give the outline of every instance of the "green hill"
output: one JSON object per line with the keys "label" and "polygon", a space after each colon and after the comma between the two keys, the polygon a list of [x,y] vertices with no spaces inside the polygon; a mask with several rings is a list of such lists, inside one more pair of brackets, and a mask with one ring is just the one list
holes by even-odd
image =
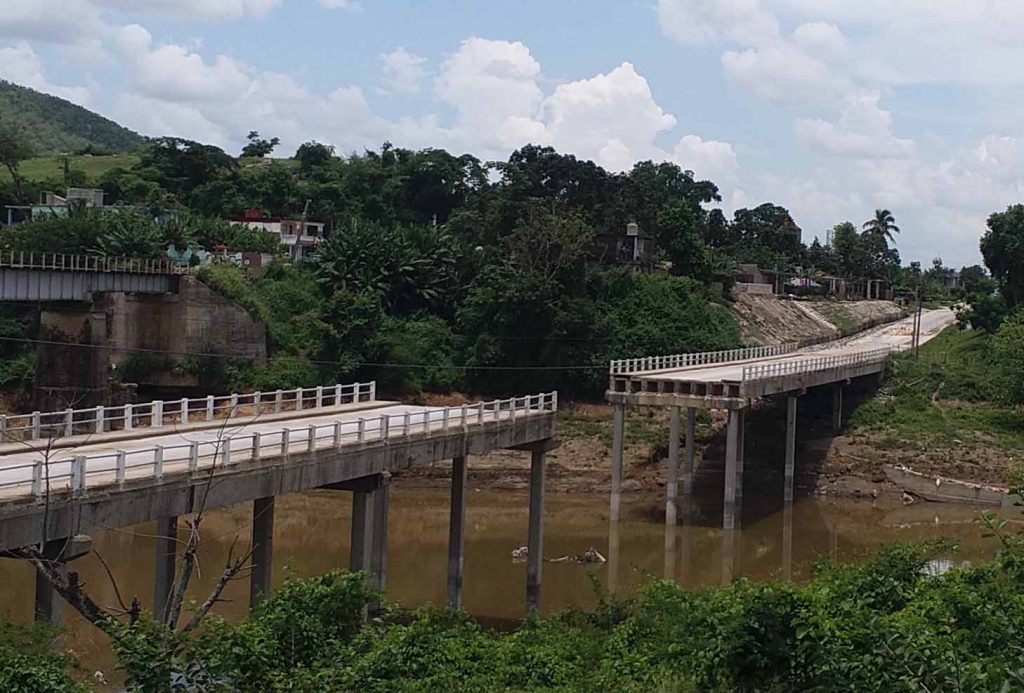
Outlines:
{"label": "green hill", "polygon": [[126,152],[140,145],[145,140],[142,136],[110,120],[71,102],[5,81],[0,80],[0,126],[13,128],[27,140],[37,156],[77,152],[91,146],[95,150],[114,152]]}

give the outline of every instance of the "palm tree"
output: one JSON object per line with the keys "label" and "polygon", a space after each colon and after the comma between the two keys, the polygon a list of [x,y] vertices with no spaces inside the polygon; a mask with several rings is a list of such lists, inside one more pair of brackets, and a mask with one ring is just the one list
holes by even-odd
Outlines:
{"label": "palm tree", "polygon": [[887,209],[877,209],[874,218],[864,223],[863,228],[865,232],[883,239],[887,242],[891,242],[895,244],[894,234],[900,234],[900,229],[895,223],[894,215]]}

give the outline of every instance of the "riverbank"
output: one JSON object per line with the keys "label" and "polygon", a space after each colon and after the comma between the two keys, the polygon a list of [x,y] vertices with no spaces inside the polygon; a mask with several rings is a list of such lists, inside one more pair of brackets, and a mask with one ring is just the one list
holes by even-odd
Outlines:
{"label": "riverbank", "polygon": [[[837,436],[829,428],[830,398],[814,391],[802,398],[797,453],[797,489],[804,494],[858,497],[902,496],[902,490],[886,479],[886,465],[904,465],[922,473],[995,486],[1007,486],[1024,456],[1024,411],[995,401],[990,386],[991,370],[985,363],[988,335],[960,331],[953,326],[923,345],[918,358],[908,353],[895,358],[880,388],[857,382],[847,389],[844,430]],[[559,413],[558,426],[562,447],[550,454],[548,481],[552,492],[606,493],[610,485],[612,407],[601,404],[569,404]],[[668,411],[638,407],[627,416],[624,492],[653,490],[665,485],[665,465],[668,443]],[[781,474],[781,430],[786,416],[780,403],[761,402],[750,412],[748,440],[757,440],[747,451],[747,484],[771,489]],[[470,476],[477,488],[526,489],[529,471],[528,455],[503,451],[471,459]],[[721,472],[724,416],[716,412],[700,413],[697,430],[697,480],[712,483]],[[410,481],[426,486],[448,484],[449,472],[443,465],[409,474]],[[444,398],[426,398],[431,404],[444,402]]]}

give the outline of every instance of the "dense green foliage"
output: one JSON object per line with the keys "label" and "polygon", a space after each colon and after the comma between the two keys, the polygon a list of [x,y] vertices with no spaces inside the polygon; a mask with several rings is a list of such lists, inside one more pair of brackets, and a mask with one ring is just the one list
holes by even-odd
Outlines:
{"label": "dense green foliage", "polygon": [[0,123],[22,132],[28,147],[38,155],[79,152],[87,149],[110,152],[124,152],[141,145],[144,141],[141,136],[97,114],[63,99],[38,92],[32,89],[0,80]]}
{"label": "dense green foliage", "polygon": [[[1024,567],[1021,539],[995,518],[985,518],[990,531],[1001,538],[1002,546],[992,563],[937,573],[930,557],[956,550],[944,545],[890,548],[865,563],[842,566],[821,563],[809,584],[739,581],[729,586],[689,591],[670,581],[654,581],[629,600],[602,603],[594,612],[572,611],[547,617],[530,616],[512,633],[489,632],[463,614],[426,607],[414,612],[388,611],[363,624],[363,608],[377,599],[360,574],[332,573],[312,579],[288,581],[237,625],[211,617],[195,638],[173,635],[147,617],[115,626],[112,648],[132,690],[167,691],[172,680],[182,688],[226,691],[319,690],[400,691],[509,690],[640,691],[661,690],[782,691],[1015,690],[1024,685],[1021,632],[1024,627]],[[20,690],[56,690],[45,683],[61,671],[62,657],[38,653],[31,667],[21,665],[25,656],[0,640],[0,677],[18,674],[30,686]]]}
{"label": "dense green foliage", "polygon": [[88,690],[86,686],[80,684],[71,677],[74,661],[70,654],[53,648],[54,629],[42,626],[28,627],[0,622],[0,690],[23,693],[65,693]]}

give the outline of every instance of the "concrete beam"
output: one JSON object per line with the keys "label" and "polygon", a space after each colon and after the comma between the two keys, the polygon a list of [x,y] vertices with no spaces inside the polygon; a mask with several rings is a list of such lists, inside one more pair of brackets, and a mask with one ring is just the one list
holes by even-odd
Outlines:
{"label": "concrete beam", "polygon": [[275,498],[271,496],[253,500],[252,542],[252,568],[250,576],[250,608],[255,606],[270,593],[272,577],[273,555],[273,539],[275,504]]}
{"label": "concrete beam", "polygon": [[173,516],[158,518],[156,526],[154,585],[153,614],[159,620],[164,620],[166,613],[166,609],[175,580],[178,529],[177,524],[177,517]]}
{"label": "concrete beam", "polygon": [[531,462],[529,505],[527,573],[526,584],[526,602],[528,610],[537,610],[540,604],[543,557],[543,534],[545,495],[545,452],[541,449],[533,451]]}
{"label": "concrete beam", "polygon": [[794,488],[797,409],[797,396],[791,394],[787,399],[787,420],[786,429],[785,464],[784,500],[787,505],[793,502]]}
{"label": "concrete beam", "polygon": [[466,457],[460,456],[453,459],[451,484],[447,574],[447,596],[448,606],[453,609],[461,609],[464,575],[464,540],[466,505],[466,491],[468,476],[468,467]]}
{"label": "concrete beam", "polygon": [[675,525],[677,521],[678,499],[678,482],[680,462],[680,427],[681,411],[679,407],[673,407],[670,412],[669,431],[669,443],[667,476],[666,519],[666,524]]}
{"label": "concrete beam", "polygon": [[619,522],[621,509],[621,491],[624,469],[625,404],[613,404],[612,462],[611,473],[611,493],[610,518],[612,522]]}

